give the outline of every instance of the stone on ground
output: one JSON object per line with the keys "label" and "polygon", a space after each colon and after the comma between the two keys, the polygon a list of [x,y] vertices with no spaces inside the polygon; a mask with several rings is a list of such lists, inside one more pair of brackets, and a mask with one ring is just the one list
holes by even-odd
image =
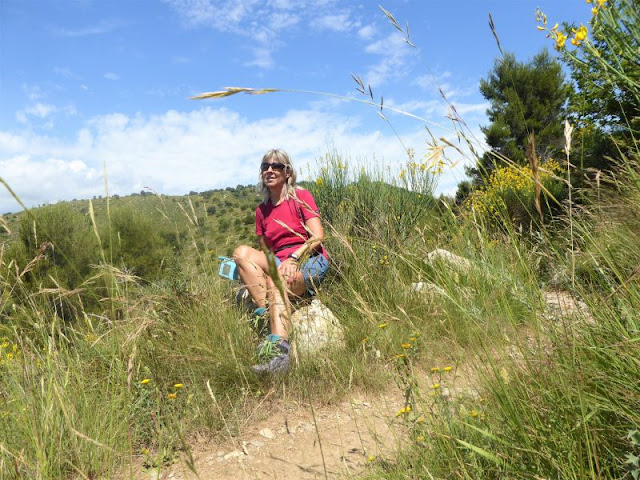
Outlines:
{"label": "stone on ground", "polygon": [[318,299],[314,299],[310,305],[300,308],[292,314],[292,324],[294,328],[294,340],[299,353],[306,354],[313,354],[325,348],[340,346],[344,345],[344,332],[342,326],[332,312],[324,305]]}

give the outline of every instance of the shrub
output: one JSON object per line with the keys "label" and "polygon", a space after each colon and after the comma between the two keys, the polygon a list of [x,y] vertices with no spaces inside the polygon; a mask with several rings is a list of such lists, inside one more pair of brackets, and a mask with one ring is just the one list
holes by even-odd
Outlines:
{"label": "shrub", "polygon": [[[492,173],[483,187],[471,193],[464,204],[467,210],[473,212],[494,225],[501,225],[506,218],[519,227],[525,227],[538,221],[539,217],[535,207],[535,183],[530,166],[512,165],[496,168]],[[548,213],[552,211],[551,205],[559,203],[563,194],[564,189],[562,181],[556,176],[561,172],[561,168],[557,161],[551,159],[542,165],[539,171],[539,179],[542,185],[541,206],[544,212]]]}
{"label": "shrub", "polygon": [[152,281],[160,277],[169,263],[173,263],[174,255],[166,238],[160,234],[156,225],[148,218],[138,215],[130,208],[122,208],[114,211],[111,216],[111,226],[110,235],[106,235],[107,245],[112,256],[113,262],[148,281]]}
{"label": "shrub", "polygon": [[92,266],[99,262],[98,242],[92,230],[89,219],[74,209],[68,204],[57,204],[32,211],[32,216],[26,215],[21,216],[19,227],[19,241],[24,247],[23,265],[41,253],[45,254],[46,258],[38,262],[29,275],[30,279],[48,287],[52,287],[56,284],[51,280],[50,275],[62,286],[71,289],[78,287],[92,271]]}

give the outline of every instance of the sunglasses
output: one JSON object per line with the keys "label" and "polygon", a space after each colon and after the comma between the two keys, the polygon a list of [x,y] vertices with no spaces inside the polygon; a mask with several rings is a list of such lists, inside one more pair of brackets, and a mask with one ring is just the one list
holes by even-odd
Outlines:
{"label": "sunglasses", "polygon": [[282,163],[269,163],[263,162],[265,163],[261,163],[260,168],[262,172],[264,172],[268,171],[270,167],[271,167],[273,171],[282,171],[285,169],[286,165]]}

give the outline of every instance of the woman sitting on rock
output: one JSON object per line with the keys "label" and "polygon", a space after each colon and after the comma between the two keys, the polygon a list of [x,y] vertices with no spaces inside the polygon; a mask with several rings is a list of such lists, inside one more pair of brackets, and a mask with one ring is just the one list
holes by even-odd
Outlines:
{"label": "woman sitting on rock", "polygon": [[[324,233],[317,206],[310,192],[296,186],[296,173],[287,153],[282,150],[270,150],[264,155],[260,168],[260,180],[264,201],[256,208],[256,231],[263,251],[244,245],[235,248],[234,255],[240,277],[258,308],[254,312],[256,316],[264,316],[268,305],[270,334],[267,338],[278,354],[266,363],[254,366],[252,370],[256,373],[285,373],[289,366],[289,352],[290,312],[288,294],[301,296],[307,293],[312,295],[328,270],[329,264],[327,253],[322,244]],[[269,274],[269,261],[267,255],[273,256],[281,284],[284,288],[284,299],[275,281]]]}

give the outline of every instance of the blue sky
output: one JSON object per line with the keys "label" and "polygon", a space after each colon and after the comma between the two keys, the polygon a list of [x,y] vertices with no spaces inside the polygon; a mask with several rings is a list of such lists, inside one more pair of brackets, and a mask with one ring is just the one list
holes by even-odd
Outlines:
{"label": "blue sky", "polygon": [[[479,80],[487,76],[499,52],[487,22],[491,12],[503,47],[525,61],[551,42],[536,29],[535,10],[539,5],[552,22],[587,20],[590,6],[579,0],[390,0],[382,4],[404,28],[408,21],[413,48],[406,44],[375,1],[322,0],[100,0],[0,0],[0,174],[28,206],[104,194],[105,165],[111,194],[127,194],[149,188],[160,193],[177,194],[256,182],[258,164],[264,151],[276,147],[285,148],[306,179],[312,178],[317,159],[333,148],[352,163],[383,164],[395,173],[408,160],[403,146],[414,148],[419,161],[428,150],[426,125],[435,137],[457,141],[440,88],[481,143],[480,125],[486,124],[486,103],[478,91]],[[371,86],[376,101],[384,96],[384,104],[412,112],[427,123],[385,111],[388,122],[380,118],[375,107],[324,96],[296,93],[277,93],[259,96],[239,95],[220,100],[190,101],[192,95],[229,86],[264,87],[321,91],[359,99],[352,73]],[[468,159],[453,151],[447,157],[456,166],[446,169],[438,183],[438,192],[453,193]],[[18,203],[4,189],[0,190],[0,213],[20,210]]]}

